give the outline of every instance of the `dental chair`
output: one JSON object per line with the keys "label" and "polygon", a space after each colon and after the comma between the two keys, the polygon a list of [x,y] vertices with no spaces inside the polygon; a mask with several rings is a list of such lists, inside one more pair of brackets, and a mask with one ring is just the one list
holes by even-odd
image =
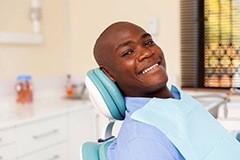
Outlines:
{"label": "dental chair", "polygon": [[[125,117],[125,110],[126,110],[124,97],[123,96],[117,86],[99,69],[89,70],[85,79],[85,84],[88,90],[90,99],[93,105],[100,110],[101,113],[107,117],[110,121],[106,128],[105,132],[105,136],[103,139],[99,139],[98,142],[87,142],[83,144],[81,149],[80,150],[83,160],[106,160],[106,154],[108,146],[116,139],[112,134],[112,130],[115,122],[117,120],[123,120]],[[240,134],[235,137],[240,141]]]}
{"label": "dental chair", "polygon": [[88,90],[90,99],[94,107],[98,108],[102,114],[110,120],[110,121],[105,131],[105,138],[103,139],[99,139],[98,142],[87,142],[83,144],[81,149],[79,150],[81,151],[83,160],[104,160],[106,159],[106,155],[107,147],[112,143],[115,138],[112,134],[112,130],[115,122],[117,120],[123,120],[125,116],[125,110],[126,110],[124,97],[122,95],[117,86],[105,75],[102,70],[99,69],[89,70],[85,79],[85,84]]}

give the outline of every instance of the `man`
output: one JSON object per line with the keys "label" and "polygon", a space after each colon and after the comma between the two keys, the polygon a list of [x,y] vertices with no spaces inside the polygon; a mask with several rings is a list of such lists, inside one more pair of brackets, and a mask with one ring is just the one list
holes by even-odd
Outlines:
{"label": "man", "polygon": [[206,160],[214,160],[218,159],[227,160],[240,160],[240,143],[230,135],[204,108],[201,104],[191,97],[179,90],[173,86],[170,91],[166,84],[168,80],[164,55],[160,47],[155,44],[150,34],[140,27],[134,24],[127,22],[117,22],[106,28],[97,40],[94,49],[94,56],[100,68],[118,87],[125,97],[126,109],[125,118],[117,138],[107,149],[107,160]]}
{"label": "man", "polygon": [[150,34],[140,27],[134,24],[127,22],[117,22],[105,29],[96,42],[94,49],[94,56],[99,66],[108,77],[114,82],[115,82],[125,97],[127,110],[125,119],[116,141],[111,144],[108,149],[107,156],[107,160],[182,160],[184,158],[178,150],[168,138],[160,130],[153,126],[131,119],[130,116],[137,110],[144,106],[152,97],[163,98],[172,98],[179,99],[180,97],[178,91],[170,91],[167,86],[168,77],[166,71],[166,65],[163,52],[159,46],[155,44]]}

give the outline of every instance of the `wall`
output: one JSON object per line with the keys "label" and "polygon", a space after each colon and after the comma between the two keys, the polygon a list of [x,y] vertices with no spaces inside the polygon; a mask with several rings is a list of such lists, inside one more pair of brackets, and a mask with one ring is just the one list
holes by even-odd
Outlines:
{"label": "wall", "polygon": [[122,1],[112,0],[99,1],[91,0],[70,0],[70,4],[71,30],[72,34],[71,35],[72,42],[71,43],[71,70],[74,72],[82,72],[84,73],[90,69],[97,66],[92,55],[92,49],[96,39],[103,30],[106,27],[113,22],[121,20],[126,21],[130,21],[140,25],[146,29],[148,29],[147,23],[149,19],[153,18],[157,18],[159,21],[159,34],[157,43],[158,43],[165,53],[167,61],[169,74],[175,76],[179,78],[180,74],[180,13],[179,9],[180,5],[178,0],[167,0],[169,1],[161,0],[142,1],[134,0],[120,0]]}
{"label": "wall", "polygon": [[179,78],[180,74],[180,13],[179,9],[180,5],[178,0],[151,0],[147,1],[131,0],[123,0],[119,1],[115,0],[106,0],[102,1],[90,0],[42,0],[43,17],[42,20],[42,30],[44,38],[44,43],[41,45],[0,45],[0,79],[14,78],[17,73],[28,72],[34,75],[40,76],[66,74],[68,72],[76,74],[80,73],[84,75],[88,70],[97,66],[92,55],[92,49],[96,39],[105,27],[116,21],[122,20],[125,21],[130,21],[148,29],[147,23],[150,18],[157,18],[159,21],[159,33],[157,42],[164,52],[167,60],[168,69],[168,73]]}
{"label": "wall", "polygon": [[[66,74],[67,70],[67,65],[68,49],[67,45],[68,43],[67,38],[69,34],[67,19],[66,0],[42,0],[42,23],[41,25],[43,37],[43,43],[39,45],[21,44],[0,44],[0,81],[4,81],[10,79],[15,79],[18,74],[27,73],[32,74],[34,78],[34,76],[53,76],[57,75]],[[17,0],[4,0],[7,1],[11,1],[11,6],[14,6],[16,2],[19,8],[25,8],[26,6],[26,0],[24,0],[25,3],[17,3]],[[30,11],[30,5],[29,5],[26,11],[27,12],[23,12],[25,19],[30,21],[28,12]],[[14,10],[8,7],[11,12],[9,12],[9,17],[16,17]],[[10,18],[3,21],[0,21],[0,25],[7,22],[13,20]],[[21,23],[22,27],[28,28],[29,24]],[[19,25],[15,23],[15,28],[19,28]],[[30,0],[27,0],[29,3],[30,4]],[[21,33],[21,30],[17,31]],[[6,6],[2,6],[5,8]],[[29,30],[25,32],[29,32]]]}

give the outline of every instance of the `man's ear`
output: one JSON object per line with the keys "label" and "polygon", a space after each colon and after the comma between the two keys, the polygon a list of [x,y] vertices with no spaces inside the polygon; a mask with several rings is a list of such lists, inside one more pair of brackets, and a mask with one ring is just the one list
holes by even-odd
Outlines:
{"label": "man's ear", "polygon": [[115,83],[116,81],[116,80],[112,74],[104,67],[101,66],[100,69],[106,74],[109,79]]}

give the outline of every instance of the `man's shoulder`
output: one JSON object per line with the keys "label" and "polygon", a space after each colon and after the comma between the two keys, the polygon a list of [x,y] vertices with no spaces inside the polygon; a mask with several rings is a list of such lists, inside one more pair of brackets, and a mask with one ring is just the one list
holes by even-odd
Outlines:
{"label": "man's shoulder", "polygon": [[129,156],[133,159],[144,159],[149,158],[149,155],[157,157],[161,157],[163,159],[174,159],[173,154],[175,157],[176,151],[176,150],[174,146],[171,142],[160,130],[153,126],[137,121],[134,120],[127,116],[123,123],[121,129],[115,142],[108,149],[108,157],[119,157],[116,159],[130,159]]}
{"label": "man's shoulder", "polygon": [[134,120],[129,117],[127,117],[124,121],[120,130],[118,137],[119,142],[124,143],[124,145],[129,142],[135,139],[152,139],[158,141],[162,141],[162,139],[166,139],[166,136],[160,130],[153,126]]}

